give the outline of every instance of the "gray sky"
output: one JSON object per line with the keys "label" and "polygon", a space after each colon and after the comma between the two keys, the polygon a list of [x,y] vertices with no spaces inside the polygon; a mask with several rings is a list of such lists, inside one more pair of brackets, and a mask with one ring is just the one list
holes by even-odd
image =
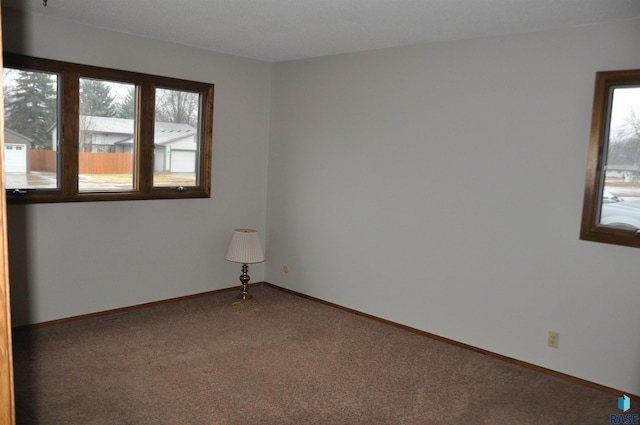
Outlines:
{"label": "gray sky", "polygon": [[640,117],[640,86],[637,87],[632,87],[616,88],[614,91],[613,102],[611,110],[611,116],[610,133],[613,134],[618,127],[625,125],[625,120],[633,112]]}

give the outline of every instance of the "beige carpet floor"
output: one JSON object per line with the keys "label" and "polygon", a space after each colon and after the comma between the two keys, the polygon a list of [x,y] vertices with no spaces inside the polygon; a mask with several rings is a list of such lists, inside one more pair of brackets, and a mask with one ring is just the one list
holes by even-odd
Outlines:
{"label": "beige carpet floor", "polygon": [[[622,413],[617,408],[617,396],[567,381],[436,340],[266,286],[251,289],[256,299],[237,304],[232,291],[107,316],[97,317],[26,331],[16,330],[14,343],[16,400],[18,424],[65,425],[178,424],[226,425],[279,424],[373,425],[378,424],[500,424],[539,425],[558,424],[609,425],[610,415]],[[639,412],[636,405],[627,414]]]}

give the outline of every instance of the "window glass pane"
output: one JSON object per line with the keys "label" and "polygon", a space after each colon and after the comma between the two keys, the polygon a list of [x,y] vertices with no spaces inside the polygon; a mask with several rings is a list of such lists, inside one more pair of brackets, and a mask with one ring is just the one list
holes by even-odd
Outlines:
{"label": "window glass pane", "polygon": [[136,86],[131,84],[84,78],[80,78],[79,153],[79,191],[101,191],[130,190],[135,188],[134,168],[136,149]]}
{"label": "window glass pane", "polygon": [[636,87],[613,87],[611,95],[611,101],[610,118],[608,128],[608,139],[604,167],[599,224],[624,229],[640,229],[640,86]]}
{"label": "window glass pane", "polygon": [[198,183],[198,174],[201,143],[199,131],[201,102],[199,93],[168,89],[156,89],[155,98],[154,161],[154,187],[161,187],[196,186]]}
{"label": "window glass pane", "polygon": [[4,162],[8,203],[22,204],[57,202],[201,198],[210,197],[211,153],[214,85],[105,68],[89,67],[77,64],[31,57],[5,52],[3,73],[4,105],[6,147],[0,152],[9,159]]}
{"label": "window glass pane", "polygon": [[58,169],[59,159],[59,109],[58,104],[60,75],[53,73],[4,68],[3,77],[5,128],[5,158],[4,169],[7,189],[57,189],[59,185]]}

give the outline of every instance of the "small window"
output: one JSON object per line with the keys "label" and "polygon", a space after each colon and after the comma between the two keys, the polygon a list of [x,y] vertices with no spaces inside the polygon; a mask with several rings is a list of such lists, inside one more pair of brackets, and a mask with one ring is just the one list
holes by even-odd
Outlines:
{"label": "small window", "polygon": [[9,145],[22,147],[5,156],[5,172],[9,203],[198,198],[210,197],[210,189],[214,88],[211,84],[35,58],[5,53],[3,74],[6,125],[5,140]]}
{"label": "small window", "polygon": [[132,190],[136,188],[134,165],[137,161],[136,154],[137,127],[136,122],[136,84],[85,78],[80,78],[79,150],[78,154],[79,170],[78,186],[80,192],[103,192]]}
{"label": "small window", "polygon": [[581,232],[581,239],[630,246],[640,247],[640,70],[597,72],[596,79],[592,123]]}
{"label": "small window", "polygon": [[155,95],[154,165],[154,187],[180,186],[185,187],[198,185],[199,153],[201,149],[198,131],[200,124],[201,97],[199,93],[161,88],[156,88]]}
{"label": "small window", "polygon": [[60,74],[53,72],[13,68],[7,65],[3,70],[3,76],[5,127],[5,142],[17,145],[6,145],[6,150],[17,151],[29,146],[21,155],[14,153],[5,157],[5,180],[7,189],[31,189],[47,190],[59,188],[60,177],[58,173],[60,160],[59,153],[59,138],[56,130],[60,122],[59,106],[60,92]]}

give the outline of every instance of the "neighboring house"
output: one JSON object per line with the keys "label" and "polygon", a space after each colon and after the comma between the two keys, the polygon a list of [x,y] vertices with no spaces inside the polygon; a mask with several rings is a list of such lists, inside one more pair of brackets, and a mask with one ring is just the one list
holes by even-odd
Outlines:
{"label": "neighboring house", "polygon": [[196,172],[197,144],[197,130],[187,124],[183,124],[162,122],[155,122],[154,129],[154,171],[187,172],[191,173]]}
{"label": "neighboring house", "polygon": [[618,165],[614,164],[610,165],[608,163],[606,168],[607,172],[615,172],[632,174],[636,175],[640,175],[640,166],[637,164],[624,164]]}
{"label": "neighboring house", "polygon": [[4,169],[5,173],[27,173],[30,169],[30,154],[29,154],[32,144],[32,139],[6,128],[5,129],[5,160]]}
{"label": "neighboring house", "polygon": [[[197,130],[188,124],[161,122],[155,122],[154,129],[154,171],[181,172],[187,172],[191,173],[196,171],[197,141]],[[132,153],[134,144],[134,120],[130,119],[104,117],[80,116],[80,127],[82,131],[80,142],[81,146],[80,150],[86,152],[127,153]],[[57,129],[55,125],[51,130],[52,137],[56,137]]]}
{"label": "neighboring house", "polygon": [[87,152],[128,153],[133,153],[134,120],[130,119],[104,117],[84,116],[80,116],[80,120],[79,125],[81,130],[80,139],[80,151]]}

